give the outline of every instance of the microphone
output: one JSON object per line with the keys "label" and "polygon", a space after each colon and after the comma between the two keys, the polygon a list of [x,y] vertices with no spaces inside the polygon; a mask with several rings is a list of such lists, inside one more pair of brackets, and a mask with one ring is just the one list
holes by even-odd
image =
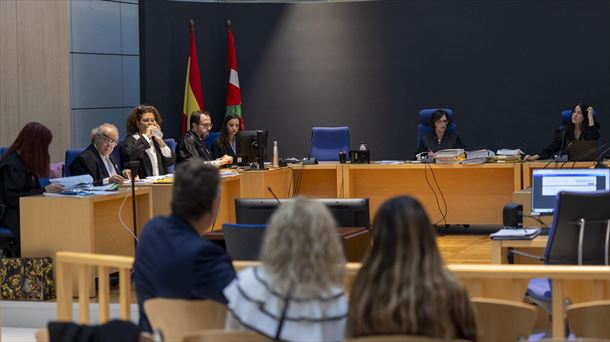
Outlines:
{"label": "microphone", "polygon": [[313,144],[315,140],[315,135],[316,131],[314,129],[312,132],[312,136],[311,138],[309,151],[307,157],[302,160],[302,165],[313,165],[318,164],[318,162],[315,157],[311,157],[313,146]]}
{"label": "microphone", "polygon": [[[553,159],[556,162],[566,162],[568,161],[568,157],[567,154],[564,154],[564,142],[566,134],[565,126],[562,130],[562,134],[561,147],[558,154],[555,155]],[[566,149],[569,148],[570,145],[569,144],[566,148]]]}
{"label": "microphone", "polygon": [[135,190],[135,179],[140,162],[136,160],[135,161],[131,161],[124,163],[124,168],[129,168],[131,171],[131,175],[132,209],[133,223],[134,245],[134,254],[137,249],[137,242],[138,244],[137,235],[136,203]]}
{"label": "microphone", "polygon": [[281,202],[270,187],[271,186],[267,186],[267,189],[271,194],[276,201],[277,201],[278,205],[281,205]]}

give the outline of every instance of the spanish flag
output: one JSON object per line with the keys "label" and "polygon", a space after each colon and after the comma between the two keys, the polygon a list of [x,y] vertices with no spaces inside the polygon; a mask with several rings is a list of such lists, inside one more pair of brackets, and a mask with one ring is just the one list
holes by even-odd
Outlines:
{"label": "spanish flag", "polygon": [[241,102],[240,88],[239,84],[237,62],[232,29],[232,25],[230,20],[227,20],[228,42],[228,51],[227,55],[228,63],[228,78],[229,78],[227,91],[226,106],[226,116],[231,114],[236,115],[240,118],[240,130],[244,130],[244,120],[242,115]]}
{"label": "spanish flag", "polygon": [[190,52],[187,64],[187,69],[184,96],[182,123],[182,132],[183,134],[190,129],[190,114],[195,111],[204,111],[204,106],[201,82],[194,34],[195,28],[195,22],[190,19]]}

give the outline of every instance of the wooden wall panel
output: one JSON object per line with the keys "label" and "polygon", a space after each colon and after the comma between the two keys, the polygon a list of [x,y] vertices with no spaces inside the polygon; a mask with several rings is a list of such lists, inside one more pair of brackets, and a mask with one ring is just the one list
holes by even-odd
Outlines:
{"label": "wooden wall panel", "polygon": [[[51,147],[51,161],[64,161],[64,151],[70,143],[71,128],[70,102],[69,23],[68,0],[47,1],[41,0],[0,1],[2,8],[2,72],[2,89],[0,93],[1,104],[0,121],[2,125],[0,143],[5,146],[12,142],[23,125],[29,121],[39,121],[51,129],[54,137]],[[9,46],[8,51],[4,52],[4,46]],[[8,70],[6,77],[4,70]]]}

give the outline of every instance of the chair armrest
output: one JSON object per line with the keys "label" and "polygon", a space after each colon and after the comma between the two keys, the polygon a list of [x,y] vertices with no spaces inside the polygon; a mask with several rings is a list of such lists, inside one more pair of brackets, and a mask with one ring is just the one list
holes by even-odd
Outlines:
{"label": "chair armrest", "polygon": [[511,254],[514,254],[522,256],[540,261],[544,261],[545,260],[543,256],[540,256],[523,252],[518,250],[513,249],[509,249],[508,254],[510,259]]}

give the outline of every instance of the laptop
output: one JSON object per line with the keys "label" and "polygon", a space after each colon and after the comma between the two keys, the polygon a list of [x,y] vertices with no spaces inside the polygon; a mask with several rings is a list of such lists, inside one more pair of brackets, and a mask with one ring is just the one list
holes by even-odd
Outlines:
{"label": "laptop", "polygon": [[598,144],[596,140],[582,140],[578,141],[571,141],[567,149],[568,161],[596,161],[599,155],[599,149]]}
{"label": "laptop", "polygon": [[534,169],[532,176],[532,215],[552,215],[554,211],[557,194],[561,191],[576,192],[589,192],[603,190],[610,190],[610,169]]}

